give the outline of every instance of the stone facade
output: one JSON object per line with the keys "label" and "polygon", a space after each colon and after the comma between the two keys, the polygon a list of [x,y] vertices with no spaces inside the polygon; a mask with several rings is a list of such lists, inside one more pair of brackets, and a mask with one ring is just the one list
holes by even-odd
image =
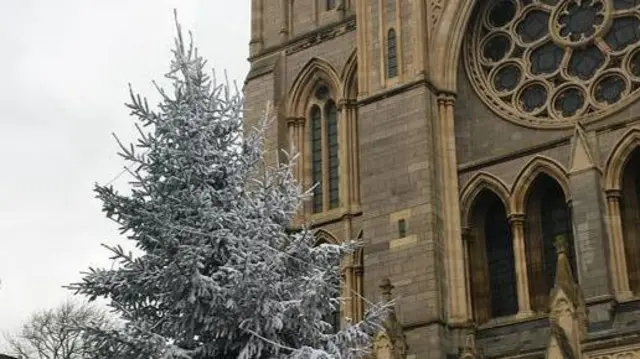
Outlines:
{"label": "stone facade", "polygon": [[[345,260],[342,273],[346,297],[341,317],[359,319],[365,306],[360,296],[381,300],[379,283],[388,278],[398,299],[395,316],[403,333],[403,351],[387,347],[396,339],[386,338],[384,357],[400,352],[408,358],[499,357],[579,357],[605,359],[640,357],[640,266],[633,261],[640,255],[638,177],[640,138],[640,101],[631,101],[636,89],[630,85],[623,106],[603,106],[565,121],[525,123],[494,109],[473,76],[470,63],[474,25],[489,0],[252,0],[251,69],[245,83],[246,118],[251,121],[259,117],[269,102],[275,120],[268,133],[269,158],[275,162],[278,149],[301,151],[296,175],[306,187],[322,179],[322,210],[308,204],[300,218],[313,224],[322,240],[338,242],[362,236],[366,244],[364,250]],[[575,336],[550,319],[559,289],[548,276],[555,271],[555,252],[550,251],[548,227],[558,216],[545,221],[545,209],[558,198],[561,210],[565,208],[569,223],[562,234],[571,238],[567,258],[583,299],[588,323],[584,335]],[[317,153],[310,110],[318,101],[318,88],[325,88],[337,111],[337,132],[319,124]],[[486,221],[496,213],[500,214],[509,242],[489,250],[495,234]],[[339,192],[339,203],[330,206],[326,203],[330,187]],[[495,298],[511,289],[510,307]],[[619,68],[635,58],[630,54],[619,63]],[[338,163],[339,177],[332,174],[332,163]],[[332,136],[337,136],[337,150],[331,146]],[[501,206],[503,212],[489,212]],[[552,0],[535,0],[541,4]]]}

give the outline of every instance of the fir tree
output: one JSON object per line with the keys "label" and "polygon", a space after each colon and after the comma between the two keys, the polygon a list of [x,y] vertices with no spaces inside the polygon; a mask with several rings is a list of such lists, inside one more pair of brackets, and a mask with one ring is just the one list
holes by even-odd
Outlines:
{"label": "fir tree", "polygon": [[243,131],[243,103],[241,95],[205,72],[205,62],[198,54],[191,41],[186,46],[177,20],[177,34],[168,78],[172,84],[172,94],[155,85],[163,99],[156,110],[151,110],[146,101],[131,91],[130,113],[137,120],[140,137],[138,143],[126,146],[119,141],[122,156],[129,164],[132,188],[130,194],[122,195],[110,186],[95,186],[107,217],[118,223],[122,234],[135,244],[139,254],[127,253],[121,246],[107,247],[119,264],[115,269],[91,268],[71,289],[90,298],[106,297],[114,311],[125,321],[123,326],[109,331],[88,327],[83,328],[92,338],[94,357],[99,358],[240,358],[359,358],[366,354],[373,334],[380,330],[389,305],[371,305],[362,322],[350,324],[335,334],[324,318],[339,306],[339,261],[360,243],[315,246],[312,232],[306,227],[291,232],[291,220],[309,193],[303,192],[292,176],[293,155],[285,165],[268,166],[263,159],[264,130],[269,124],[268,115],[249,131]]}

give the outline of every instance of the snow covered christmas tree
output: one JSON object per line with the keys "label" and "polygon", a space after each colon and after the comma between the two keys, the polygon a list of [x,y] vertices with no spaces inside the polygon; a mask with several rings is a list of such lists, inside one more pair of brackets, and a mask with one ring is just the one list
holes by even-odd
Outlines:
{"label": "snow covered christmas tree", "polygon": [[372,338],[380,329],[389,305],[370,305],[363,322],[350,324],[336,333],[323,319],[339,305],[339,263],[341,258],[354,249],[357,243],[314,246],[314,236],[307,228],[291,231],[290,223],[306,196],[292,176],[291,163],[269,168],[263,160],[263,136],[268,116],[252,131],[243,131],[242,96],[206,73],[204,60],[199,56],[192,43],[185,44],[179,25],[168,78],[172,81],[172,94],[158,87],[163,99],[156,110],[151,110],[145,100],[131,92],[130,112],[139,122],[140,138],[137,146],[120,144],[121,154],[129,164],[132,187],[132,193],[124,196],[108,186],[95,186],[107,217],[117,222],[123,234],[134,243],[140,254],[126,253],[120,246],[108,247],[119,264],[115,269],[92,268],[71,289],[92,299],[104,296],[126,324],[115,330],[103,331],[98,328],[82,328],[92,335],[95,358],[191,358],[195,359],[304,358],[360,358],[367,354]]}

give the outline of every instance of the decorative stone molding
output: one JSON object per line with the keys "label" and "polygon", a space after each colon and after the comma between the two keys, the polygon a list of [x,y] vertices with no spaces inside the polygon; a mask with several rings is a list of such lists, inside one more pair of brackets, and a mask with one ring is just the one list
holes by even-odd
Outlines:
{"label": "decorative stone molding", "polygon": [[[392,307],[387,318],[383,324],[383,330],[375,336],[373,347],[373,359],[406,359],[408,347],[402,326],[397,319],[394,306]],[[391,301],[393,286],[388,278],[385,278],[381,281],[379,286],[381,290],[383,300],[387,303]]]}
{"label": "decorative stone molding", "polygon": [[356,30],[356,19],[354,17],[339,24],[334,24],[327,26],[308,34],[296,41],[293,41],[285,51],[286,55],[291,55],[335,38],[344,34]]}
{"label": "decorative stone molding", "polygon": [[436,26],[437,25],[443,10],[444,4],[444,0],[430,0],[429,3],[429,16],[430,24],[429,28],[432,32]]}
{"label": "decorative stone molding", "polygon": [[615,348],[588,353],[584,355],[585,359],[631,359],[640,358],[640,343],[635,345]]}
{"label": "decorative stone molding", "polygon": [[[465,63],[470,81],[481,99],[497,114],[509,121],[526,126],[540,128],[571,128],[576,122],[587,123],[600,119],[622,109],[640,97],[640,68],[636,64],[640,61],[639,38],[620,40],[626,26],[640,26],[640,21],[633,6],[617,6],[614,12],[612,2],[604,0],[581,1],[571,0],[550,3],[538,2],[530,3],[523,0],[485,1],[474,18],[464,45]],[[580,28],[576,23],[590,23]],[[591,66],[580,66],[588,60]],[[538,28],[538,23],[545,23]]]}
{"label": "decorative stone molding", "polygon": [[462,226],[468,226],[471,207],[476,198],[483,190],[487,190],[491,191],[501,199],[505,207],[506,213],[511,213],[509,198],[510,198],[511,194],[505,183],[497,177],[492,174],[485,172],[478,172],[471,178],[461,191],[460,199],[462,214]]}
{"label": "decorative stone molding", "polygon": [[551,359],[581,358],[581,344],[587,336],[588,321],[586,303],[583,295],[577,282],[575,281],[567,255],[567,245],[565,236],[556,237],[557,259],[554,288],[550,291],[550,313],[549,317],[551,330],[546,358]]}
{"label": "decorative stone molding", "polygon": [[554,160],[550,158],[537,155],[527,163],[518,175],[512,187],[512,198],[511,209],[517,213],[524,213],[524,206],[526,195],[530,187],[539,174],[543,173],[553,178],[561,187],[567,202],[571,199],[569,187],[569,182],[566,170],[558,163]]}
{"label": "decorative stone molding", "polygon": [[460,359],[477,359],[484,358],[482,354],[478,349],[476,343],[475,336],[475,328],[469,328],[465,334],[464,343],[461,349],[460,355]]}

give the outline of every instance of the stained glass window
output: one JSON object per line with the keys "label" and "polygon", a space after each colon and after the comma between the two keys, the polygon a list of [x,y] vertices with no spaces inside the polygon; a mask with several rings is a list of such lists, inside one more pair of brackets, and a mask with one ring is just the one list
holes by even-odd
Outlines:
{"label": "stained glass window", "polygon": [[465,63],[470,81],[489,108],[510,121],[547,127],[568,127],[584,118],[603,117],[611,108],[630,104],[627,98],[640,96],[640,0],[483,0],[479,5],[466,37]]}
{"label": "stained glass window", "polygon": [[513,248],[513,242],[509,224],[504,206],[497,196],[493,195],[487,211],[484,229],[489,272],[490,276],[489,280],[491,297],[491,311],[492,317],[499,317],[516,314],[518,310],[517,294],[515,270],[515,262]]}
{"label": "stained glass window", "polygon": [[312,179],[315,186],[313,192],[313,212],[321,212],[323,208],[323,188],[322,143],[322,120],[321,111],[318,106],[314,105],[311,110],[310,119],[311,117],[311,143],[312,165]]}
{"label": "stained glass window", "polygon": [[335,103],[329,101],[326,106],[327,126],[328,148],[329,186],[329,204],[331,209],[335,208],[339,206],[339,164],[338,131],[338,122],[337,109]]}

